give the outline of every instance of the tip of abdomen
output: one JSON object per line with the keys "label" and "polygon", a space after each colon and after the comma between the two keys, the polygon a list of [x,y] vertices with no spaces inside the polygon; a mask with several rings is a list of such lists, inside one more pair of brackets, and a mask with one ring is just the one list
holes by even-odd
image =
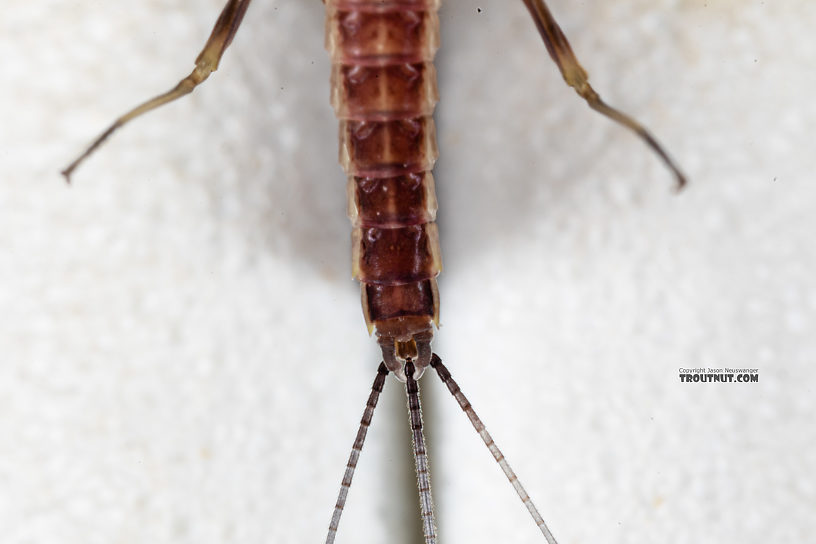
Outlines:
{"label": "tip of abdomen", "polygon": [[[377,330],[378,342],[382,350],[384,364],[402,382],[406,382],[405,366],[409,361],[414,365],[413,379],[418,380],[423,374],[425,369],[430,363],[432,354],[431,345],[433,334],[431,323],[429,319],[420,330],[396,335],[388,329],[388,324],[383,328],[378,323]],[[406,330],[403,322],[399,328]],[[420,325],[418,322],[413,325]]]}

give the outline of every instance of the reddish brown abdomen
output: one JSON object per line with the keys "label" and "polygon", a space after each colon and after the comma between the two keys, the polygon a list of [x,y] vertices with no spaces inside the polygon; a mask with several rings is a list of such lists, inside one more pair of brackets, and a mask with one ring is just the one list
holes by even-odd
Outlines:
{"label": "reddish brown abdomen", "polygon": [[331,101],[340,122],[340,161],[348,176],[349,215],[353,226],[353,276],[362,283],[363,310],[370,330],[375,326],[379,335],[404,340],[431,329],[431,323],[438,320],[438,295],[435,278],[442,269],[436,223],[436,200],[431,170],[438,155],[432,114],[438,98],[433,58],[438,46],[438,0],[326,0],[327,10],[326,46],[333,62]]}

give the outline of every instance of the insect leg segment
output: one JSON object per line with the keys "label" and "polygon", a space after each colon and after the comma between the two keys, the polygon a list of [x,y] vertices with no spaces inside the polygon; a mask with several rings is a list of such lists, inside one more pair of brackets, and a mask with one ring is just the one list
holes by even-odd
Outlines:
{"label": "insect leg segment", "polygon": [[594,110],[635,132],[661,159],[675,177],[677,190],[681,190],[686,183],[685,176],[663,148],[644,126],[629,116],[605,103],[591,86],[588,81],[588,75],[578,61],[566,37],[555,20],[544,0],[523,0],[532,16],[551,58],[557,65],[566,83],[576,91],[588,104]]}
{"label": "insect leg segment", "polygon": [[449,390],[467,416],[509,481],[512,485],[538,527],[549,544],[558,544],[525,489],[502,453],[496,445],[491,436],[458,385],[452,378],[450,373],[437,355],[433,354],[430,364],[437,372],[440,378]]}
{"label": "insect leg segment", "polygon": [[223,9],[216,23],[207,42],[195,61],[195,67],[191,74],[180,81],[174,88],[139,105],[117,119],[78,157],[61,172],[69,183],[72,172],[106,140],[111,134],[131,120],[190,93],[216,70],[223,53],[230,44],[252,0],[229,0]]}
{"label": "insect leg segment", "polygon": [[354,474],[373,416],[379,397],[383,390],[385,379],[389,371],[382,362],[378,368],[377,375],[373,383],[351,452],[348,460],[335,507],[331,520],[325,544],[332,544],[335,538]]}

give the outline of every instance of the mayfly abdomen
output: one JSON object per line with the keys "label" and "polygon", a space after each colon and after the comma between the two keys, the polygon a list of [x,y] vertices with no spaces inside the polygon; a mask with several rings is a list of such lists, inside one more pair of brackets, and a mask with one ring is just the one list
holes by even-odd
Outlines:
{"label": "mayfly abdomen", "polygon": [[439,302],[436,277],[442,269],[437,228],[435,223],[436,205],[432,168],[438,156],[433,113],[438,96],[433,58],[439,46],[438,0],[327,0],[326,46],[332,59],[331,101],[340,123],[340,162],[348,177],[348,209],[353,228],[353,277],[361,282],[363,311],[370,331],[376,330],[387,368],[403,378],[406,359],[414,359],[417,379],[430,361],[430,345],[434,323],[438,324]]}

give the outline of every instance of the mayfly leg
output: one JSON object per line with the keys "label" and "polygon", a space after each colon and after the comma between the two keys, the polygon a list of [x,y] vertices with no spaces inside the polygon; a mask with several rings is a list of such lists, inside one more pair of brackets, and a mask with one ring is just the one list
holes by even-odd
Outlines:
{"label": "mayfly leg", "polygon": [[229,0],[222,10],[204,47],[196,59],[194,70],[177,84],[174,88],[139,105],[117,119],[90,144],[88,148],[61,172],[68,182],[74,170],[118,129],[131,120],[190,93],[212,73],[217,70],[219,62],[224,52],[231,42],[238,29],[251,0]]}
{"label": "mayfly leg", "polygon": [[532,16],[551,58],[557,65],[566,83],[576,91],[588,104],[592,109],[628,128],[641,138],[662,160],[675,177],[677,190],[682,189],[686,183],[686,178],[668,154],[647,129],[631,117],[605,103],[588,82],[588,75],[578,61],[566,37],[551,13],[544,0],[523,0]]}
{"label": "mayfly leg", "polygon": [[487,430],[485,426],[474,410],[471,404],[462,392],[459,386],[452,378],[450,373],[437,355],[433,354],[430,364],[437,372],[439,376],[461,408],[467,415],[473,426],[515,490],[541,532],[549,544],[558,544],[544,521],[534,503]]}

